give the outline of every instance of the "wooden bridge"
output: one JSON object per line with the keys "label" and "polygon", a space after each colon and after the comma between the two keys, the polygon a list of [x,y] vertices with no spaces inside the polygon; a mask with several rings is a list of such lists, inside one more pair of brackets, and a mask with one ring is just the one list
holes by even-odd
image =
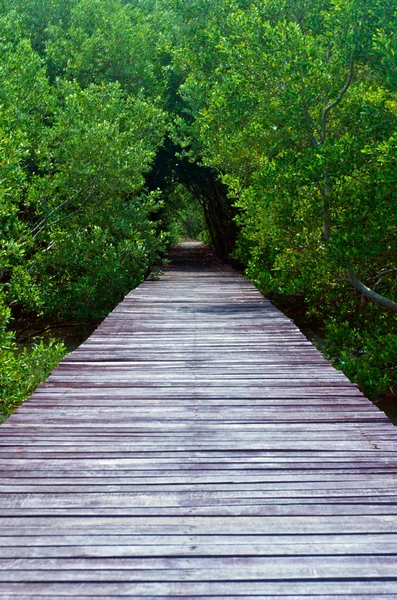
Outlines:
{"label": "wooden bridge", "polygon": [[296,327],[239,274],[215,260],[202,246],[186,243],[172,253],[172,261],[160,281],[147,281],[128,295],[85,343],[65,359],[33,396],[0,428],[1,459],[0,540],[0,599],[36,598],[89,600],[110,598],[274,599],[397,599],[397,523],[396,430],[341,372],[335,371]]}

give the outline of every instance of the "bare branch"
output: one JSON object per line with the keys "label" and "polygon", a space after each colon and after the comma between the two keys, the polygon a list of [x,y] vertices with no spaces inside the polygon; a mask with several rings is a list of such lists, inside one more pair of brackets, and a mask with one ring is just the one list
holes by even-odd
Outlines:
{"label": "bare branch", "polygon": [[318,181],[317,184],[318,189],[323,201],[323,235],[325,242],[328,242],[331,236],[331,225],[330,204],[330,200],[329,196],[332,191],[332,186],[330,180],[329,175],[327,172],[324,174],[325,182],[325,190]]}
{"label": "bare branch", "polygon": [[323,112],[322,118],[321,135],[321,140],[322,144],[325,141],[326,135],[327,117],[329,112],[339,104],[348,90],[352,82],[354,75],[354,62],[355,61],[351,60],[349,74],[346,82],[344,86],[336,100],[326,106]]}
{"label": "bare branch", "polygon": [[315,134],[312,134],[312,142],[314,147],[317,147],[321,145],[321,133],[317,126],[308,109],[304,107],[304,113],[306,117],[306,118],[315,131],[318,137],[317,138]]}
{"label": "bare branch", "polygon": [[[32,229],[31,233],[33,236],[34,240],[44,228],[45,224],[54,213],[57,212],[67,204],[71,202],[77,198],[83,191],[90,187],[90,184],[88,184],[76,192],[72,197],[68,198],[53,209],[52,209],[48,215]],[[94,189],[96,189],[99,182],[105,175],[99,175],[94,184]],[[89,197],[92,195],[91,193]]]}
{"label": "bare branch", "polygon": [[348,278],[352,286],[359,291],[365,296],[371,300],[396,313],[397,313],[397,303],[373,291],[360,281],[356,277],[351,269],[347,269]]}
{"label": "bare branch", "polygon": [[[70,218],[76,214],[80,212],[83,207],[94,194],[98,187],[98,184],[95,184],[93,189],[89,195],[82,201],[77,209],[67,215],[65,215],[56,220],[52,222],[51,221],[51,226],[53,226],[61,222]],[[36,234],[34,237],[38,237],[37,236],[44,228],[43,226]]]}
{"label": "bare branch", "polygon": [[383,279],[383,276],[397,272],[397,268],[392,268],[388,269],[385,269],[379,272],[374,278],[376,280],[373,286],[373,288],[375,288],[379,285],[382,284]]}
{"label": "bare branch", "polygon": [[382,277],[387,274],[394,273],[392,272],[397,272],[397,268],[385,268],[387,269],[383,269],[373,277],[373,279],[377,279]]}

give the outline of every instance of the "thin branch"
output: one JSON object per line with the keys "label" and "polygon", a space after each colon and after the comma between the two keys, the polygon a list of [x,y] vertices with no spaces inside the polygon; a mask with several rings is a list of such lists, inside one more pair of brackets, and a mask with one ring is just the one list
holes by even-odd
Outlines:
{"label": "thin branch", "polygon": [[78,196],[84,189],[85,188],[81,188],[72,198],[68,198],[52,210],[32,229],[31,234],[32,234],[34,239],[36,238],[38,234],[42,231],[42,227],[52,215],[53,214],[59,210],[65,205],[72,200],[73,200],[78,197]]}
{"label": "thin branch", "polygon": [[375,292],[360,281],[356,277],[351,269],[347,269],[348,278],[352,286],[359,291],[365,296],[371,300],[396,313],[397,313],[397,303]]}
{"label": "thin branch", "polygon": [[76,214],[80,212],[83,207],[93,195],[97,189],[97,185],[96,183],[94,188],[88,196],[82,201],[77,209],[67,215],[65,215],[56,220],[51,223],[51,227],[61,222],[70,218]]}
{"label": "thin branch", "polygon": [[[90,187],[91,184],[87,184],[87,185],[83,187],[75,193],[72,197],[65,200],[60,204],[50,211],[48,215],[32,229],[31,233],[33,236],[34,240],[44,228],[43,226],[54,213],[59,211],[64,206],[70,202],[74,200],[85,190]],[[99,182],[105,175],[100,175],[96,180],[94,184],[95,188],[96,188]]]}
{"label": "thin branch", "polygon": [[318,139],[315,134],[312,134],[312,138],[313,146],[317,147],[321,145],[321,133],[317,126],[308,109],[304,107],[304,111],[306,118],[311,125],[315,131],[318,137]]}
{"label": "thin branch", "polygon": [[352,82],[354,75],[354,62],[355,61],[351,60],[349,74],[346,82],[344,86],[336,100],[326,106],[324,109],[322,117],[321,134],[321,139],[322,143],[325,141],[326,135],[327,117],[329,112],[339,104],[348,90]]}
{"label": "thin branch", "polygon": [[[60,328],[65,328],[76,327],[77,323],[65,321],[60,323],[50,324],[38,329],[31,325],[29,325],[21,330],[17,332],[17,337],[18,343],[22,343],[50,330]],[[22,337],[22,334],[32,329],[33,331],[29,334]]]}
{"label": "thin branch", "polygon": [[392,272],[397,272],[397,268],[385,268],[387,269],[383,269],[373,277],[373,279],[377,279],[382,277],[387,274],[394,273]]}
{"label": "thin branch", "polygon": [[382,281],[383,276],[397,272],[397,269],[395,268],[389,268],[391,269],[386,269],[378,273],[375,277],[376,281],[373,286],[375,289],[380,283],[381,285]]}

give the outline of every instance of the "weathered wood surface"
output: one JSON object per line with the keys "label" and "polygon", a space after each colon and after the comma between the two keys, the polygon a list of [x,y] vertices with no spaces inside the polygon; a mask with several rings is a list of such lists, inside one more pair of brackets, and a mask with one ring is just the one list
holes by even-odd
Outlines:
{"label": "weathered wood surface", "polygon": [[272,599],[397,599],[397,430],[342,374],[331,367],[298,329],[238,273],[216,261],[203,247],[187,243],[172,253],[172,261],[160,281],[147,281],[128,295],[83,345],[67,357],[27,402],[0,429],[1,462],[0,501],[0,597],[4,600],[16,598],[79,599],[129,598]]}

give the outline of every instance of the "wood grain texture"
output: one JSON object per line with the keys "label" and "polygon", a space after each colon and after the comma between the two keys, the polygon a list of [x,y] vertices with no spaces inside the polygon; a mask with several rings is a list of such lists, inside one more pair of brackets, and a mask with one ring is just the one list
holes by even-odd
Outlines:
{"label": "wood grain texture", "polygon": [[205,600],[247,599],[324,600],[354,598],[358,600],[397,599],[397,431],[342,373],[333,368],[291,322],[239,274],[216,259],[207,249],[197,243],[185,243],[170,251],[170,263],[159,281],[146,281],[127,296],[86,342],[64,359],[47,380],[0,429],[0,596],[3,600],[43,598],[49,599],[194,598]]}

